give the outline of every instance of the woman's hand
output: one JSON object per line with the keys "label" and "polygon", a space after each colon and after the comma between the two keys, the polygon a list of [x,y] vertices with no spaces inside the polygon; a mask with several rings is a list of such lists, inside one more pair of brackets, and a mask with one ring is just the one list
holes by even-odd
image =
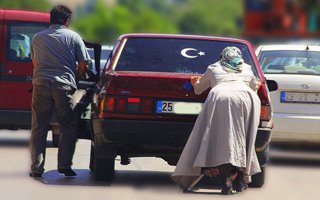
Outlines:
{"label": "woman's hand", "polygon": [[251,79],[249,83],[249,87],[254,91],[257,92],[261,85],[262,85],[261,80],[257,79]]}
{"label": "woman's hand", "polygon": [[197,81],[202,77],[200,76],[192,76],[190,77],[190,81],[192,85],[193,87]]}
{"label": "woman's hand", "polygon": [[257,80],[256,82],[257,86],[257,91],[259,89],[262,84],[261,80]]}

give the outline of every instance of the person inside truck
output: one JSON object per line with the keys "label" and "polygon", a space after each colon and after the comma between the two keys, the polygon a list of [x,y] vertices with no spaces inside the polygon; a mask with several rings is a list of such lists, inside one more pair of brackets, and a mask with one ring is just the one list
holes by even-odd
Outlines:
{"label": "person inside truck", "polygon": [[256,92],[258,88],[259,83],[252,71],[251,66],[245,63],[242,58],[241,51],[236,47],[225,47],[221,53],[221,59],[208,67],[206,72],[201,76],[192,76],[191,79],[195,94],[199,95],[211,87],[210,91],[198,117],[173,174],[173,178],[183,189],[187,190],[195,185],[204,175],[213,176],[221,176],[223,181],[221,193],[226,195],[231,194],[233,190],[240,192],[247,188],[247,183],[250,182],[250,176],[260,172],[260,168],[255,149],[255,140],[259,123],[260,113],[260,100]]}
{"label": "person inside truck", "polygon": [[29,56],[30,54],[30,39],[28,35],[22,34],[18,33],[20,34],[15,34],[11,35],[10,42],[10,48],[9,57],[14,60],[22,60],[30,58]]}
{"label": "person inside truck", "polygon": [[71,10],[64,6],[55,6],[50,13],[50,28],[38,33],[33,37],[31,45],[31,55],[34,67],[33,76],[32,113],[32,125],[30,142],[31,162],[32,160],[30,177],[41,177],[44,170],[46,141],[49,124],[53,110],[57,115],[61,133],[58,154],[58,172],[67,176],[74,176],[78,175],[72,169],[72,160],[75,148],[77,131],[77,114],[74,108],[72,97],[77,88],[77,83],[84,75],[86,71],[88,62],[90,58],[85,45],[81,37],[75,32],[68,29],[72,14]]}

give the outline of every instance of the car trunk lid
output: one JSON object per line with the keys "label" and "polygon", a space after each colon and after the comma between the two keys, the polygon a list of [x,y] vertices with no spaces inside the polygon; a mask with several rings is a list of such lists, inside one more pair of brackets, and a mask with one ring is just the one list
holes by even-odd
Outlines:
{"label": "car trunk lid", "polygon": [[207,95],[205,94],[198,96],[194,94],[192,86],[190,82],[190,78],[191,74],[170,73],[160,72],[116,72],[116,95],[121,95],[142,96],[159,98],[176,99],[200,101],[204,101]]}

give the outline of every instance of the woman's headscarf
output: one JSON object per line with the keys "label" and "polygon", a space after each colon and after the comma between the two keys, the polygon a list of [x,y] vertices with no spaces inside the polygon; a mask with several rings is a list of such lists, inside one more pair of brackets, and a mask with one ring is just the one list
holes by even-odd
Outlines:
{"label": "woman's headscarf", "polygon": [[221,57],[220,61],[221,65],[236,72],[241,72],[242,70],[242,66],[243,62],[244,62],[242,58],[242,54],[239,48],[233,46],[229,46],[229,47],[224,48],[220,56]]}

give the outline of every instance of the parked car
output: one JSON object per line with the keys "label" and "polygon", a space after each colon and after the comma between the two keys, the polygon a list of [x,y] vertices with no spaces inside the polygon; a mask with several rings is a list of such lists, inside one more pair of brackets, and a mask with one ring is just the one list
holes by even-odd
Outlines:
{"label": "parked car", "polygon": [[245,62],[252,66],[253,72],[262,82],[258,94],[261,100],[261,120],[256,141],[256,149],[262,169],[262,173],[254,176],[252,186],[261,187],[264,182],[264,168],[268,158],[268,149],[272,126],[271,109],[267,85],[261,69],[253,50],[249,42],[242,40],[228,38],[184,35],[144,34],[128,34],[120,37],[115,46],[112,56],[101,77],[100,81],[104,83],[100,93],[96,95],[94,114],[92,118],[94,136],[92,141],[90,167],[96,180],[111,181],[114,176],[115,159],[118,154],[121,158],[121,164],[125,165],[130,163],[130,157],[144,156],[160,157],[172,165],[176,164],[192,129],[195,121],[208,92],[198,96],[194,94],[190,81],[190,76],[204,73],[209,65],[220,59],[220,53],[226,46],[237,46],[242,52]]}
{"label": "parked car", "polygon": [[262,45],[257,48],[256,53],[263,71],[267,79],[277,82],[279,89],[270,93],[273,109],[274,116],[273,117],[275,125],[273,130],[272,139],[273,142],[280,142],[291,143],[295,142],[302,143],[309,142],[316,143],[320,142],[320,61],[320,46],[303,44],[289,45]]}

